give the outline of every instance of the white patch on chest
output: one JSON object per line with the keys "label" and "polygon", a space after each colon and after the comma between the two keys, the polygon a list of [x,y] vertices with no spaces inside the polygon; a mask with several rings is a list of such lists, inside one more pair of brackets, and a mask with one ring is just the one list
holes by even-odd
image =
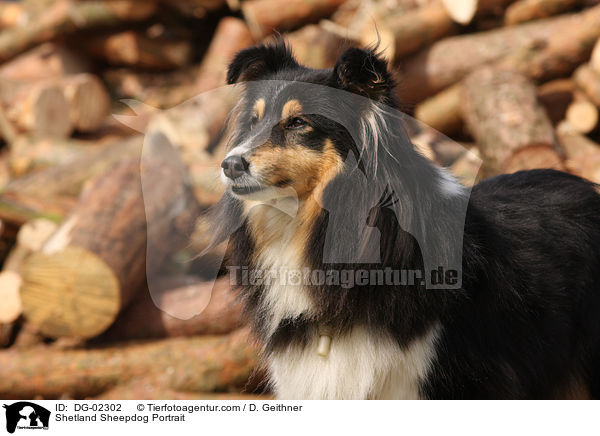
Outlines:
{"label": "white patch on chest", "polygon": [[269,284],[264,286],[263,309],[261,314],[267,322],[268,334],[272,334],[283,318],[294,318],[302,314],[309,315],[314,312],[314,305],[308,293],[303,284],[302,275],[305,265],[301,263],[303,248],[295,238],[298,233],[298,227],[292,218],[280,209],[268,206],[255,206],[251,214],[252,218],[261,220],[261,226],[270,234],[262,235],[263,245],[256,259],[257,268],[261,271],[262,277],[269,273]]}
{"label": "white patch on chest", "polygon": [[420,386],[428,373],[431,363],[435,356],[435,343],[441,331],[439,326],[432,327],[424,336],[416,339],[403,349],[389,336],[373,333],[357,325],[348,334],[333,337],[329,354],[325,357],[317,355],[317,335],[304,347],[294,345],[273,354],[269,361],[273,385],[277,398],[284,399],[421,399]]}

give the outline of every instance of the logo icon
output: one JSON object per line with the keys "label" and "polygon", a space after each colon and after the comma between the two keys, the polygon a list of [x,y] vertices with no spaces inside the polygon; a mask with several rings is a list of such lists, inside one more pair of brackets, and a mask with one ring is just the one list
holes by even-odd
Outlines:
{"label": "logo icon", "polygon": [[6,428],[9,434],[14,433],[16,429],[48,429],[51,412],[45,408],[34,403],[22,401],[22,402],[13,403],[12,405],[4,405],[6,416]]}

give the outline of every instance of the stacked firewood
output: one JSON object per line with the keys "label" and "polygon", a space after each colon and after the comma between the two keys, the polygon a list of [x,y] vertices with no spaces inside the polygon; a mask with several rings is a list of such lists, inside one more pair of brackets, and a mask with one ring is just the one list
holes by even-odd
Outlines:
{"label": "stacked firewood", "polygon": [[226,148],[226,120],[238,97],[236,89],[224,88],[227,64],[238,50],[283,34],[300,62],[314,68],[331,68],[342,51],[351,46],[375,46],[389,61],[398,81],[397,98],[407,117],[408,131],[418,149],[470,185],[480,178],[530,168],[558,168],[600,183],[600,1],[589,0],[290,0],[282,7],[280,0],[25,0],[21,2],[0,1],[0,348],[0,398],[222,398],[264,391],[263,373],[225,270],[215,282],[208,277],[227,255],[223,246],[204,254],[204,212],[220,198],[219,168]]}

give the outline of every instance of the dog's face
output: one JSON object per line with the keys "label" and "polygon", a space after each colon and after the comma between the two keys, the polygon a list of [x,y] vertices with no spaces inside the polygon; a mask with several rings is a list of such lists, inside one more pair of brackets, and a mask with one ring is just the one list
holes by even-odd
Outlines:
{"label": "dog's face", "polygon": [[381,101],[388,97],[391,82],[384,63],[371,52],[352,48],[342,56],[333,70],[311,70],[298,65],[284,44],[250,48],[239,53],[229,67],[228,83],[245,82],[245,93],[235,118],[235,131],[231,141],[231,149],[222,163],[221,178],[226,187],[238,198],[252,200],[267,200],[282,196],[295,195],[301,200],[312,194],[318,186],[322,186],[341,170],[347,153],[357,147],[345,127],[327,116],[327,110],[336,110],[331,95],[319,91],[325,87],[348,91]]}

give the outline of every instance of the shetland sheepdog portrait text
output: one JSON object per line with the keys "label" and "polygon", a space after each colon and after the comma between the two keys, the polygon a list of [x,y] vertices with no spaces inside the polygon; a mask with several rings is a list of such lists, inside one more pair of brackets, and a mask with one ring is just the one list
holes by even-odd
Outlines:
{"label": "shetland sheepdog portrait text", "polygon": [[233,115],[229,152],[222,163],[221,178],[227,190],[214,211],[213,243],[229,240],[231,270],[256,339],[260,342],[272,391],[280,399],[509,399],[600,398],[600,193],[593,183],[567,173],[541,169],[493,177],[468,188],[419,153],[411,143],[393,97],[395,84],[385,61],[373,50],[350,48],[341,55],[333,69],[315,70],[299,65],[286,45],[281,42],[244,49],[234,58],[228,70],[228,82],[244,89]]}

